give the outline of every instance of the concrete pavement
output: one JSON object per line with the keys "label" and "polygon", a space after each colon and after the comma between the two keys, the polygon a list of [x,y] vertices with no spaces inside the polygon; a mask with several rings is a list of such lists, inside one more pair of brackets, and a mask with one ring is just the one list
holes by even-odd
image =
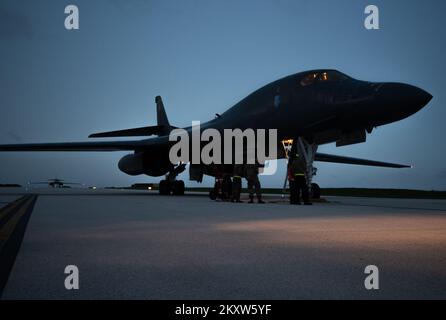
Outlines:
{"label": "concrete pavement", "polygon": [[[4,299],[198,299],[359,299],[446,298],[446,201],[329,197],[329,202],[307,207],[275,203],[257,205],[214,202],[203,196],[165,197],[143,192],[105,191],[46,190],[41,192],[33,210],[25,235],[3,295]],[[364,288],[364,268],[368,265],[377,265],[380,272],[380,290],[369,291]],[[80,289],[69,291],[64,286],[66,265],[76,265],[80,272]]]}

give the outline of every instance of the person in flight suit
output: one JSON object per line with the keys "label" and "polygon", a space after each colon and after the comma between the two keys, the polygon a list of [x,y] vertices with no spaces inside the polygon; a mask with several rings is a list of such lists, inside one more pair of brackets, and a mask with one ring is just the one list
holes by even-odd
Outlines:
{"label": "person in flight suit", "polygon": [[295,205],[301,205],[301,194],[305,205],[311,205],[309,198],[309,192],[306,178],[305,173],[306,169],[306,165],[304,161],[300,158],[298,154],[294,154],[289,158],[288,165],[288,176],[290,188],[290,204]]}
{"label": "person in flight suit", "polygon": [[242,187],[242,178],[244,169],[242,164],[234,164],[233,175],[232,200],[231,198],[232,202],[242,203],[243,201],[240,200],[241,191]]}
{"label": "person in flight suit", "polygon": [[246,178],[248,182],[248,188],[249,196],[250,200],[249,203],[253,203],[254,195],[254,191],[256,194],[259,205],[264,203],[264,201],[262,201],[260,181],[259,182],[258,173],[259,175],[258,166],[255,164],[247,164],[246,167]]}

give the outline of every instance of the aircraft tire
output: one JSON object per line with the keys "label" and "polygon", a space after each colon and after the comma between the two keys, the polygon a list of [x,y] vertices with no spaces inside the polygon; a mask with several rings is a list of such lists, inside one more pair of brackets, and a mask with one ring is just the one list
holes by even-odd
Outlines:
{"label": "aircraft tire", "polygon": [[180,195],[178,196],[184,195],[185,189],[185,185],[183,180],[178,180],[173,182],[173,186],[172,191],[173,195]]}
{"label": "aircraft tire", "polygon": [[313,199],[320,199],[321,193],[321,191],[319,185],[315,183],[312,183],[311,186],[311,195]]}
{"label": "aircraft tire", "polygon": [[209,198],[214,201],[217,199],[217,195],[215,191],[216,190],[211,190],[209,193]]}
{"label": "aircraft tire", "polygon": [[162,195],[169,195],[170,193],[170,185],[168,181],[166,180],[161,180],[159,184],[159,194]]}

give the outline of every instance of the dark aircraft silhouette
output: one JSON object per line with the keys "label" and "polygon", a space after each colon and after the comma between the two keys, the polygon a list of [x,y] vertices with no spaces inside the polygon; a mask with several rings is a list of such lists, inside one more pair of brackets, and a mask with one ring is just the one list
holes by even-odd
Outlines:
{"label": "dark aircraft silhouette", "polygon": [[65,182],[64,180],[56,178],[52,179],[48,179],[47,181],[41,182],[29,182],[29,185],[45,184],[49,186],[50,187],[56,188],[61,188],[65,186],[66,185],[82,185],[81,183],[71,182]]}
{"label": "dark aircraft silhouette", "polygon": [[[313,161],[329,162],[395,168],[405,168],[411,166],[318,153],[316,148],[320,145],[335,142],[337,146],[342,146],[365,142],[367,133],[371,134],[374,128],[401,120],[415,113],[428,104],[433,97],[424,90],[407,84],[397,83],[375,83],[357,80],[335,70],[313,70],[292,75],[273,82],[257,90],[214,119],[201,125],[201,129],[214,128],[221,132],[225,129],[278,129],[278,141],[285,145],[292,142],[293,150],[303,156],[307,164],[307,177],[310,184],[314,173]],[[172,164],[169,159],[169,149],[176,142],[170,142],[168,135],[173,129],[167,118],[161,97],[155,99],[157,107],[157,126],[153,126],[93,134],[90,138],[102,138],[158,135],[156,138],[134,141],[116,141],[28,144],[0,145],[0,151],[134,151],[119,161],[119,169],[128,175],[168,176],[160,184],[160,193],[165,194],[172,192],[176,194],[184,194],[184,182],[175,180],[176,176],[185,170],[186,163]],[[190,179],[201,182],[204,175],[214,176],[223,172],[232,173],[232,165],[218,165],[190,164]],[[288,152],[279,143],[278,158],[285,158]],[[191,127],[186,128],[190,134]]]}

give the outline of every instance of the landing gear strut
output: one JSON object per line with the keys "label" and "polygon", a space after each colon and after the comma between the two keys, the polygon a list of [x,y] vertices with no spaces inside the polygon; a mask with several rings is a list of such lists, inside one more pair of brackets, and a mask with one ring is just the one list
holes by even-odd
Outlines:
{"label": "landing gear strut", "polygon": [[296,151],[299,155],[299,156],[303,158],[306,164],[306,170],[305,174],[308,187],[311,189],[313,176],[316,176],[317,169],[313,167],[313,164],[315,157],[317,151],[318,145],[309,143],[303,138],[299,137],[296,141]]}
{"label": "landing gear strut", "polygon": [[[282,142],[285,152],[287,159],[291,152],[297,153],[304,160],[306,164],[306,170],[305,174],[308,187],[310,192],[311,198],[316,199],[320,199],[320,187],[316,183],[312,183],[313,176],[315,176],[317,172],[317,169],[313,167],[313,164],[318,147],[315,143],[310,143],[303,138],[300,137],[294,140],[284,141]],[[283,190],[282,197],[284,197],[288,178],[286,175]]]}
{"label": "landing gear strut", "polygon": [[184,195],[185,189],[185,184],[183,180],[176,180],[176,177],[185,170],[186,164],[181,163],[177,166],[166,175],[166,179],[160,181],[159,186],[159,195],[168,195],[172,194],[177,196]]}

